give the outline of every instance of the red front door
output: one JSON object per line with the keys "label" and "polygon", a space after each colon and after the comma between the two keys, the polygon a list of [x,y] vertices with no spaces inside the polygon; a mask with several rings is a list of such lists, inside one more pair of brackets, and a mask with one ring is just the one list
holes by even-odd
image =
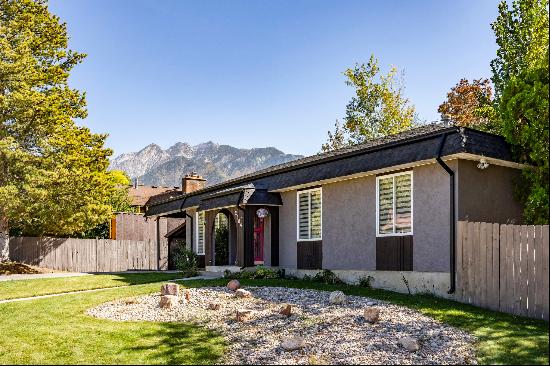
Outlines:
{"label": "red front door", "polygon": [[254,217],[254,264],[264,264],[264,218],[261,218],[256,215]]}

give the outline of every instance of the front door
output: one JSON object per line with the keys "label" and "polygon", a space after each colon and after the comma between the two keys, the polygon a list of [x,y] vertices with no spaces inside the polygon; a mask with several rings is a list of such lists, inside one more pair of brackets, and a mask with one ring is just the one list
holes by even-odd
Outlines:
{"label": "front door", "polygon": [[254,265],[264,264],[264,217],[258,217],[256,214],[254,217]]}

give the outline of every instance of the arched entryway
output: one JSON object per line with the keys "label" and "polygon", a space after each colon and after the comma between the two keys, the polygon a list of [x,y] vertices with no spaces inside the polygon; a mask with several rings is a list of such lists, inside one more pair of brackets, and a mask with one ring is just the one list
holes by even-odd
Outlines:
{"label": "arched entryway", "polygon": [[236,261],[237,242],[236,233],[236,225],[232,215],[227,209],[222,209],[216,215],[213,223],[212,240],[213,265],[218,266],[224,266],[235,265]]}

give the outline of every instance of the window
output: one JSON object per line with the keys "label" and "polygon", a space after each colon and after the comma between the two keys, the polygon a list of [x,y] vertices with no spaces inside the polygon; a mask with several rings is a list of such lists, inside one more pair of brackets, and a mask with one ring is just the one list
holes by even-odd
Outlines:
{"label": "window", "polygon": [[196,253],[199,255],[204,255],[205,253],[205,241],[204,243],[205,235],[205,215],[204,211],[199,211],[201,212],[197,212],[196,217],[197,229],[197,233],[196,238],[197,236]]}
{"label": "window", "polygon": [[399,173],[377,177],[377,236],[404,235],[412,234],[413,220],[413,195],[412,188],[413,176],[411,171],[403,173]]}
{"label": "window", "polygon": [[298,201],[297,208],[298,224],[297,235],[299,241],[310,240],[320,240],[322,236],[322,193],[320,188],[303,191],[298,191],[297,196]]}

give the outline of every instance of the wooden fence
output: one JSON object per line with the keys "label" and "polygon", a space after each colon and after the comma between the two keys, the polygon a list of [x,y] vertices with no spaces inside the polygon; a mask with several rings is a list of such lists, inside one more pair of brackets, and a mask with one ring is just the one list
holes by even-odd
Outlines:
{"label": "wooden fence", "polygon": [[47,268],[58,270],[80,272],[109,272],[133,270],[150,270],[167,269],[168,243],[164,237],[160,239],[160,262],[159,260],[157,242],[152,240],[141,241],[125,240],[57,238],[44,237],[40,238],[34,237],[12,237],[9,244],[11,260]]}
{"label": "wooden fence", "polygon": [[511,225],[459,221],[457,229],[457,285],[456,300],[482,307],[528,317],[548,320],[549,310],[549,226]]}

